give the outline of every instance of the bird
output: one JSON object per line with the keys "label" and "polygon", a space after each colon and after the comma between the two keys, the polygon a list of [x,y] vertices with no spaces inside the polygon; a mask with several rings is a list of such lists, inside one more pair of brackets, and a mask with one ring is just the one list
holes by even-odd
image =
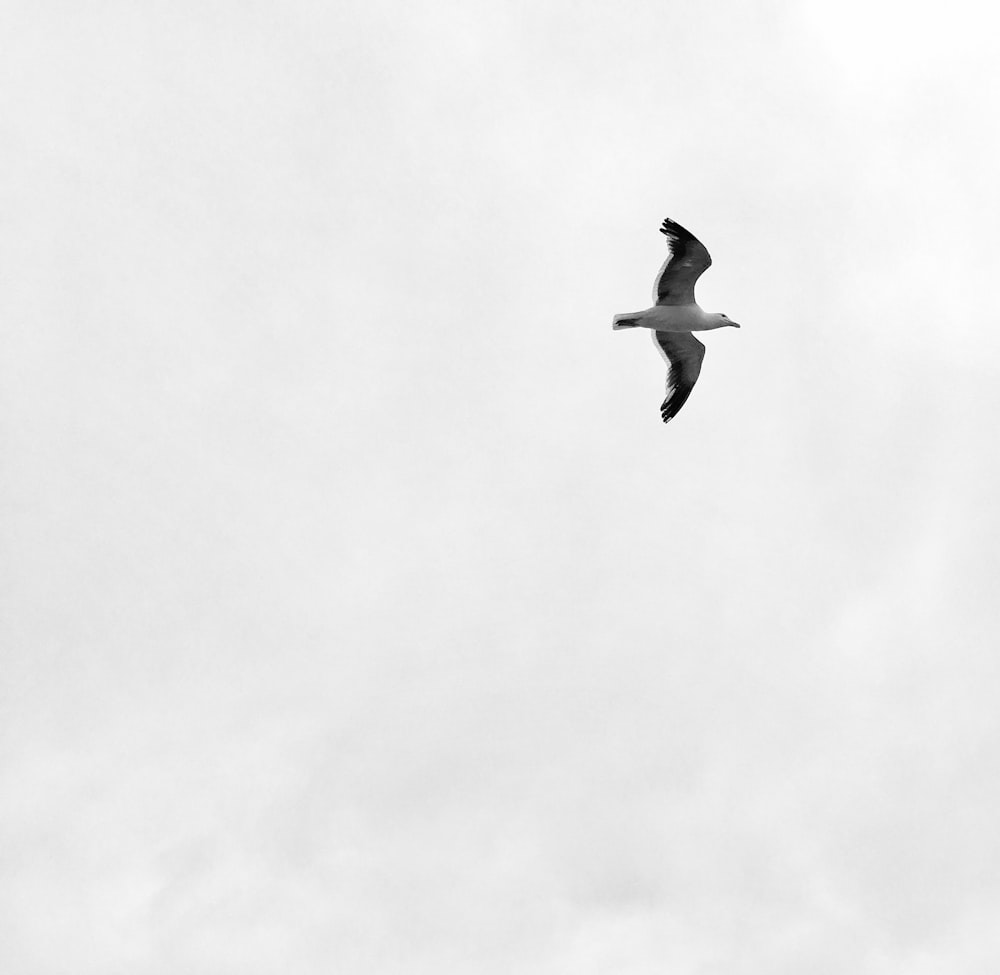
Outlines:
{"label": "bird", "polygon": [[665,218],[659,230],[669,241],[670,254],[661,267],[654,283],[654,305],[643,311],[614,315],[612,328],[616,330],[637,327],[652,328],[654,342],[668,366],[666,389],[667,394],[661,406],[661,417],[664,423],[670,423],[688,399],[699,376],[706,348],[692,333],[698,331],[741,326],[723,313],[705,313],[695,301],[694,286],[700,276],[713,263],[708,250],[697,238],[674,220]]}

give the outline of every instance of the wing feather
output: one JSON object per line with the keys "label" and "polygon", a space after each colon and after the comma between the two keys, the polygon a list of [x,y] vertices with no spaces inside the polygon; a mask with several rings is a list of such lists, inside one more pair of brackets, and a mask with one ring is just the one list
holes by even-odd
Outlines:
{"label": "wing feather", "polygon": [[700,373],[706,348],[691,332],[666,332],[653,330],[654,342],[669,366],[666,386],[667,394],[661,406],[661,416],[665,424],[675,417],[690,395]]}
{"label": "wing feather", "polygon": [[703,244],[687,230],[668,217],[663,222],[660,229],[670,243],[671,253],[660,269],[654,285],[654,300],[657,305],[689,304],[694,302],[694,286],[698,278],[712,263],[711,256]]}

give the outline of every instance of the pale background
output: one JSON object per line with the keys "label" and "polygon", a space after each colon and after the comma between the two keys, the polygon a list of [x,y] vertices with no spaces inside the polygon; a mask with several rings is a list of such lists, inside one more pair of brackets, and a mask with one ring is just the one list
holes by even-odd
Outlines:
{"label": "pale background", "polygon": [[[0,359],[3,749],[0,969],[13,975],[466,975],[870,975],[994,975],[1000,966],[1000,451],[1000,351],[996,30],[985,3],[736,2],[19,2],[0,6]],[[656,226],[668,214],[698,233],[715,256],[698,297],[745,326],[712,334],[701,382],[674,424],[659,423],[664,367],[644,332],[611,332],[612,314],[644,307],[665,246]]]}

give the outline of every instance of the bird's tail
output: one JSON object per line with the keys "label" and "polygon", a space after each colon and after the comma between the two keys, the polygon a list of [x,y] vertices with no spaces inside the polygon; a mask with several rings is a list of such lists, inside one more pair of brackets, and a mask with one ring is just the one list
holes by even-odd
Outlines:
{"label": "bird's tail", "polygon": [[616,330],[639,326],[639,321],[634,312],[615,315],[613,319],[613,329]]}

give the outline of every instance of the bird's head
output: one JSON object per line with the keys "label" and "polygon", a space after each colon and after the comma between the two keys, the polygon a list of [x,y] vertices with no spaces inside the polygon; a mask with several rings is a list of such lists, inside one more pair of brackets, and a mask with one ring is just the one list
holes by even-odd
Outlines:
{"label": "bird's head", "polygon": [[718,319],[718,323],[717,327],[724,327],[728,326],[740,328],[740,324],[729,319],[728,316],[722,313],[718,313],[715,317]]}

